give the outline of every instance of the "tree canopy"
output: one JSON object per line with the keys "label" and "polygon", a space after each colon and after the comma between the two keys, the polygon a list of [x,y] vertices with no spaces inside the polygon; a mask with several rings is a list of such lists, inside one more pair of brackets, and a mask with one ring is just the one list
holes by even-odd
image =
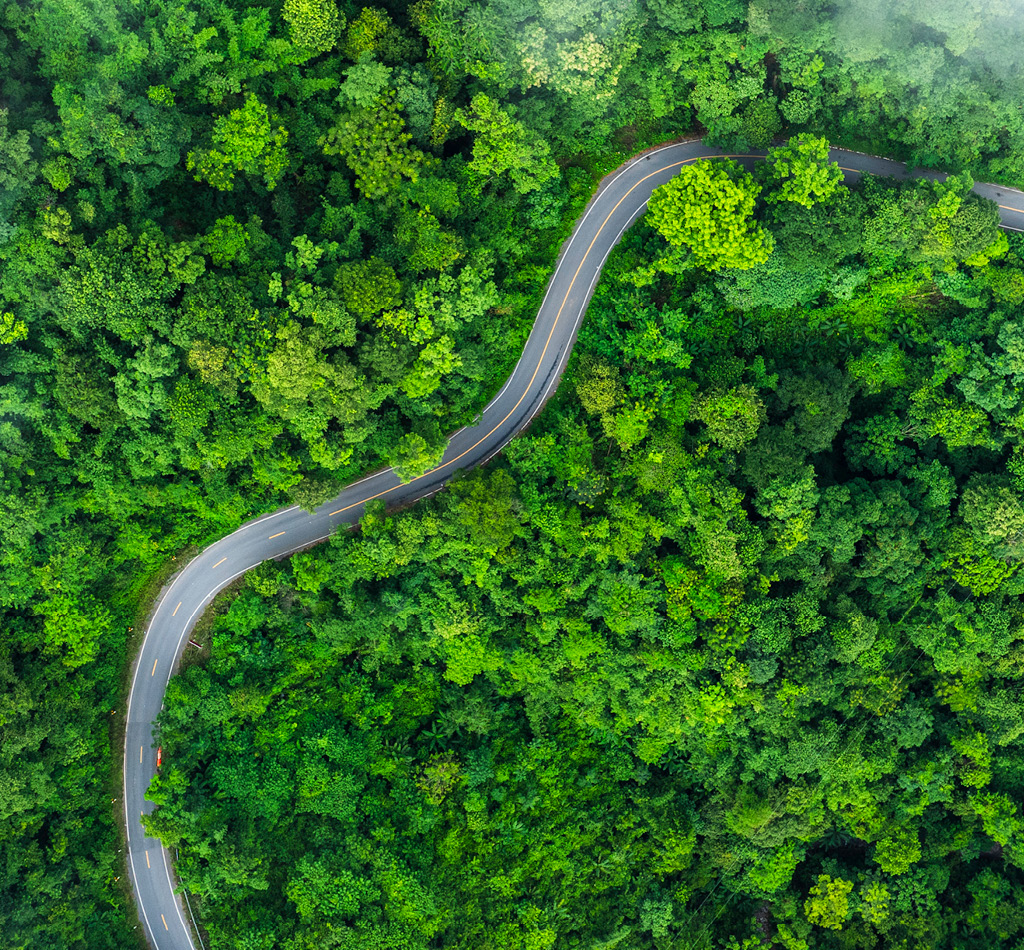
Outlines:
{"label": "tree canopy", "polygon": [[753,210],[761,189],[751,176],[743,172],[735,162],[705,160],[683,167],[675,178],[654,190],[649,202],[648,213],[653,225],[672,246],[688,251],[694,265],[712,271],[730,268],[744,270],[765,262],[770,256],[774,247],[774,238],[753,220]]}
{"label": "tree canopy", "polygon": [[[369,513],[357,536],[253,573],[223,619],[203,618],[195,664],[171,684],[156,829],[181,845],[180,873],[218,947],[668,947],[1012,947],[1021,940],[1019,598],[1023,264],[1019,238],[999,233],[997,209],[970,192],[974,179],[1023,186],[1024,23],[1006,3],[683,0],[419,0],[415,3],[0,0],[0,841],[0,934],[16,950],[121,950],[139,943],[117,832],[124,679],[155,593],[182,560],[252,517],[288,504],[315,507],[353,480],[391,461],[415,478],[500,387],[520,352],[562,244],[605,172],[646,147],[692,135],[736,154],[772,149],[753,178],[722,162],[700,163],[654,199],[649,223],[632,231],[599,283],[566,384],[534,428],[487,468],[411,514]],[[947,179],[838,188],[823,141],[951,173]]]}
{"label": "tree canopy", "polygon": [[[729,307],[732,278],[711,266],[653,270],[666,242],[651,220],[635,227],[608,261],[559,396],[503,456],[412,509],[391,515],[376,501],[355,531],[254,577],[215,621],[211,658],[173,682],[159,730],[169,762],[150,793],[158,807],[148,826],[181,852],[180,869],[216,945],[230,945],[245,920],[289,949],[337,938],[345,946],[557,947],[674,945],[701,933],[704,947],[827,950],[924,945],[949,950],[1000,944],[1024,934],[1020,752],[1024,718],[1018,687],[1024,655],[1024,483],[1018,463],[1020,320],[995,294],[1022,265],[1022,240],[985,265],[924,261],[920,248],[958,190],[913,182],[860,188],[816,203],[754,201],[749,219],[784,242],[813,216],[844,221],[842,246],[803,244],[804,294]],[[917,209],[922,224],[879,265],[863,235],[887,226],[891,204]],[[429,466],[427,435],[409,435],[393,460],[408,477]],[[836,266],[857,277],[839,284]]]}

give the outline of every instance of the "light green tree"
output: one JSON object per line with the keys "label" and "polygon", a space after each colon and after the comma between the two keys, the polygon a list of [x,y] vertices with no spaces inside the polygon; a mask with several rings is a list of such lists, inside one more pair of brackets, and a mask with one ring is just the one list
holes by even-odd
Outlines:
{"label": "light green tree", "polygon": [[1024,558],[1024,506],[1019,495],[1008,486],[991,477],[982,477],[974,477],[968,484],[961,497],[959,508],[965,523],[979,543],[995,557],[1009,561],[1017,561]]}
{"label": "light green tree", "polygon": [[767,419],[763,402],[751,386],[744,384],[728,390],[701,394],[694,401],[691,407],[691,418],[706,423],[710,437],[725,449],[738,451],[755,437],[760,427]]}
{"label": "light green tree", "polygon": [[13,313],[9,312],[2,312],[0,315],[0,344],[8,345],[28,338],[28,330],[24,321],[17,319]]}
{"label": "light green tree", "polygon": [[447,753],[434,754],[420,769],[416,779],[416,786],[431,804],[440,805],[446,796],[459,786],[462,779],[459,762],[454,755]]}
{"label": "light green tree", "polygon": [[743,172],[734,161],[720,162],[701,161],[684,167],[674,179],[654,190],[648,205],[648,214],[651,222],[673,247],[688,249],[696,266],[713,272],[727,268],[749,269],[768,259],[774,247],[773,237],[752,219],[755,202],[761,190],[751,176]]}
{"label": "light green tree", "polygon": [[9,111],[6,107],[0,110],[0,194],[5,199],[10,195],[12,196],[33,181],[38,171],[38,165],[32,158],[29,132],[25,129],[11,134],[8,128]]}
{"label": "light green tree", "polygon": [[205,248],[210,254],[212,263],[217,266],[225,266],[239,258],[242,264],[248,263],[248,257],[245,253],[245,248],[250,239],[249,235],[244,226],[237,222],[232,214],[215,221],[213,226],[206,232],[203,239]]}
{"label": "light green tree", "polygon": [[388,459],[395,473],[403,482],[407,482],[424,474],[438,464],[443,456],[446,445],[432,446],[421,434],[409,432],[402,436],[391,451]]}
{"label": "light green tree", "polygon": [[472,99],[470,110],[457,110],[454,117],[465,128],[476,133],[469,172],[478,187],[502,174],[508,173],[516,192],[523,194],[536,190],[559,174],[558,167],[550,155],[550,147],[538,134],[529,132],[524,124],[517,121],[493,99],[481,94]]}
{"label": "light green tree", "polygon": [[958,176],[952,175],[944,182],[918,182],[918,191],[927,196],[929,191],[934,202],[925,215],[930,226],[923,236],[916,256],[924,260],[944,263],[944,270],[953,271],[958,261],[980,267],[1005,254],[1010,246],[1000,227],[998,208],[995,203],[972,193],[974,181],[968,172]]}
{"label": "light green tree", "polygon": [[362,55],[376,50],[392,25],[392,20],[384,10],[373,7],[364,7],[358,16],[349,24],[342,48],[344,55],[357,61]]}
{"label": "light green tree", "polygon": [[743,138],[754,148],[766,148],[782,129],[782,122],[777,101],[774,96],[761,95],[752,100],[746,105],[741,114],[741,126],[740,131]]}
{"label": "light green tree", "polygon": [[805,914],[808,921],[828,929],[841,930],[850,913],[849,904],[849,895],[854,885],[841,879],[834,879],[824,874],[818,876],[817,883],[810,888],[810,895],[804,905]]}
{"label": "light green tree", "polygon": [[623,395],[618,372],[612,365],[585,352],[579,359],[576,370],[577,378],[575,387],[578,398],[586,411],[593,415],[602,415],[611,410],[620,403]]}
{"label": "light green tree", "polygon": [[407,251],[409,267],[418,272],[427,270],[448,271],[463,255],[463,243],[455,233],[442,228],[437,217],[425,208],[414,209],[410,206],[399,217],[395,233],[396,240]]}
{"label": "light green tree", "polygon": [[407,145],[412,137],[407,131],[394,90],[387,90],[370,106],[351,110],[319,141],[327,155],[340,155],[356,176],[356,184],[367,198],[378,198],[388,195],[405,179],[416,181],[426,157],[422,152]]}
{"label": "light green tree", "polygon": [[982,792],[970,796],[969,804],[975,813],[981,820],[984,831],[990,837],[1004,847],[1008,845],[1012,839],[1018,837],[1024,830],[1024,822],[1019,815],[1016,804],[1005,793]]}
{"label": "light green tree", "polygon": [[254,176],[261,175],[268,190],[274,190],[288,166],[288,157],[284,147],[289,134],[281,125],[275,128],[269,109],[251,93],[243,106],[216,120],[212,135],[213,149],[189,152],[187,159],[187,168],[194,172],[195,181],[206,181],[221,191],[231,191],[238,171]]}
{"label": "light green tree", "polygon": [[770,149],[763,166],[768,192],[765,199],[770,203],[795,202],[808,208],[819,202],[829,199],[841,185],[843,174],[837,163],[828,161],[829,146],[826,139],[809,135],[793,136],[786,145]]}
{"label": "light green tree", "polygon": [[393,268],[378,258],[372,257],[366,260],[343,264],[336,273],[335,283],[348,310],[360,317],[366,319],[383,310],[394,308],[400,303],[402,286]]}
{"label": "light green tree", "polygon": [[327,52],[335,46],[340,32],[345,27],[345,18],[339,13],[335,0],[285,0],[282,10],[282,17],[288,25],[291,38],[296,47],[306,50],[315,55]]}
{"label": "light green tree", "polygon": [[890,894],[886,885],[879,881],[868,881],[860,891],[860,913],[863,919],[880,930],[887,929],[886,925],[890,917]]}
{"label": "light green tree", "polygon": [[412,398],[423,398],[439,388],[441,381],[441,377],[462,365],[462,359],[455,351],[455,344],[452,338],[446,334],[426,344],[413,365],[411,371],[400,384],[402,389]]}
{"label": "light green tree", "polygon": [[391,85],[393,69],[367,57],[345,70],[345,80],[340,87],[339,101],[344,101],[358,108],[371,108]]}
{"label": "light green tree", "polygon": [[906,873],[921,857],[921,848],[915,827],[897,827],[875,844],[874,860],[886,874],[899,875]]}

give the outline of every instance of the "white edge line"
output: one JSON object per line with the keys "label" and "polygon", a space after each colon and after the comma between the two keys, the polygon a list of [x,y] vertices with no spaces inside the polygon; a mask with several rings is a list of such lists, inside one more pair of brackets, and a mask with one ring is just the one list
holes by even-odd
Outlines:
{"label": "white edge line", "polygon": [[[235,531],[239,531],[247,527],[250,527],[291,511],[297,510],[300,506],[296,504],[288,507],[271,512],[261,516],[254,520],[239,526]],[[216,545],[219,541],[225,539],[220,539],[205,550],[209,550]],[[231,537],[229,535],[224,537]]]}
{"label": "white edge line", "polygon": [[178,895],[174,893],[174,888],[170,870],[170,858],[168,850],[161,845],[161,849],[164,857],[164,865],[169,887],[173,900],[174,905],[184,932],[191,948],[195,950],[195,946],[191,938],[191,934],[183,916],[181,900]]}
{"label": "white edge line", "polygon": [[[621,239],[624,233],[647,207],[647,201],[644,201],[633,213],[622,227],[606,251],[598,264],[579,311],[574,319],[569,341],[575,336],[581,325],[591,299],[593,291],[608,258]],[[559,381],[574,348],[574,344],[567,347],[559,357],[549,383],[539,401],[537,410],[530,415],[526,421],[531,421],[539,415],[550,393]],[[498,451],[502,450],[518,435],[518,428],[501,447]],[[487,461],[494,457],[495,453],[488,457]]]}
{"label": "white edge line", "polygon": [[[634,165],[662,151],[691,144],[695,139],[663,146],[643,156],[638,156],[620,169],[619,173],[600,194],[595,196],[583,218],[579,222],[560,256],[559,264],[553,274],[538,313],[543,310],[548,295],[567,256],[573,240],[582,230],[584,221],[600,202],[604,195],[619,178]],[[574,320],[571,337],[577,333],[595,285],[611,252],[617,245],[626,229],[631,226],[639,215],[646,210],[649,199],[645,199],[629,217],[603,255],[596,269],[585,296],[583,305]],[[550,383],[539,401],[537,410],[529,414],[522,424],[516,424],[508,438],[492,453],[481,461],[479,465],[485,465],[505,448],[541,411],[551,389],[558,380],[572,352],[571,346],[559,357]],[[481,415],[493,406],[511,383],[514,376],[522,361],[521,357],[505,385],[484,409]],[[682,160],[685,162],[720,156],[696,156]],[[531,333],[538,325],[540,321],[535,321]]]}
{"label": "white edge line", "polygon": [[[182,567],[154,609],[139,649],[138,660],[129,695],[126,724],[126,738],[127,736],[127,724],[130,720],[131,704],[142,659],[152,629],[160,609],[167,600],[170,594],[185,575],[189,567],[205,555],[215,551],[218,546],[250,528],[276,517],[299,509],[298,504],[263,515],[255,520],[241,525],[200,552]],[[376,473],[346,487],[346,490],[364,482],[383,473]],[[127,820],[127,801],[126,803],[126,822]]]}
{"label": "white edge line", "polygon": [[333,499],[323,502],[324,506],[335,501],[343,493],[361,484],[391,472],[393,468],[389,467],[373,473],[357,481],[344,486],[341,493]]}
{"label": "white edge line", "polygon": [[[176,666],[180,656],[182,644],[190,629],[190,625],[196,614],[202,610],[226,587],[235,579],[267,560],[265,558],[239,571],[221,583],[221,585],[205,595],[203,600],[190,616],[176,647],[175,656],[171,663],[172,667]],[[292,550],[284,552],[276,557],[284,557],[329,538],[335,533],[335,527],[328,534],[307,541]],[[170,859],[168,850],[160,841],[160,847],[163,854],[168,883],[172,896],[176,897],[169,868]],[[180,920],[191,945],[191,936],[183,918],[180,901],[174,900],[175,906]],[[153,929],[149,922],[144,903],[137,901],[143,912],[154,946],[157,943]],[[138,878],[135,874],[133,858],[129,847],[129,860],[132,865],[133,877]],[[348,528],[354,527],[356,522],[348,522]],[[440,487],[429,494],[435,494],[445,486]],[[170,679],[170,674],[164,688],[165,693]],[[127,823],[127,795],[125,806]],[[345,522],[339,522],[338,528]]]}
{"label": "white edge line", "polygon": [[[123,775],[122,788],[124,799],[126,842],[133,880],[136,885],[136,898],[138,891],[138,877],[131,848],[130,830],[132,825],[128,810],[129,801],[128,786],[127,742],[128,732],[131,722],[131,708],[139,672],[143,664],[142,659],[160,608],[169,600],[168,596],[174,588],[188,573],[188,568],[204,555],[210,552],[220,544],[232,538],[239,533],[249,528],[283,514],[296,510],[300,506],[294,505],[262,516],[237,528],[203,551],[185,565],[156,606],[149,624],[146,630],[141,644],[129,694],[126,715],[125,736],[123,754]],[[136,902],[142,910],[146,925],[149,931],[152,944],[157,948],[158,942],[142,901],[136,899]],[[180,639],[171,666],[175,665],[180,656],[182,642]],[[253,568],[249,567],[228,579],[224,586],[241,574]],[[168,859],[166,851],[161,841],[160,846],[164,853],[165,867]],[[210,600],[223,588],[215,590]],[[179,918],[182,917],[180,907],[178,907]],[[182,919],[183,926],[188,934],[187,927]],[[205,601],[197,610],[207,605]],[[195,617],[195,610],[188,621]],[[189,628],[187,623],[185,630],[187,634]],[[163,692],[166,693],[166,683]],[[175,901],[177,907],[179,902]],[[173,885],[171,889],[173,895]]]}
{"label": "white edge line", "polygon": [[[145,925],[149,932],[151,941],[154,947],[158,947],[155,932],[151,925],[143,902],[136,900],[136,902],[142,911]],[[129,862],[132,871],[132,875],[136,888],[138,887],[138,879],[134,865],[134,860],[130,848],[128,850],[129,858]]]}
{"label": "white edge line", "polygon": [[[631,215],[603,256],[596,269],[595,274],[587,291],[584,305],[576,318],[571,336],[577,332],[582,318],[585,313],[592,291],[611,252],[619,242],[625,230],[633,224],[637,216],[647,208],[649,198],[645,199]],[[548,294],[567,256],[573,240],[580,232],[586,219],[598,204],[600,200],[592,200],[591,204],[586,213],[577,226],[564,250],[561,254],[558,266],[553,274],[547,291],[538,313],[544,308]],[[620,177],[634,165],[662,151],[687,145],[700,140],[688,140],[663,146],[642,156],[638,156],[621,168],[619,174],[613,179],[599,196],[595,195],[598,199],[602,197]],[[529,416],[525,422],[532,421],[541,410],[551,387],[564,369],[557,369],[563,359],[567,362],[572,349],[568,349],[560,359],[556,367],[551,383],[541,399],[541,408]],[[520,359],[502,390],[488,404],[483,411],[487,412],[509,386],[522,360]],[[510,437],[501,446],[498,450],[479,464],[484,464],[505,448],[518,433],[522,430],[523,426],[517,426]],[[694,156],[688,159],[684,159],[682,163],[714,157],[722,157],[718,155]],[[539,321],[534,321],[534,329],[538,325]],[[718,149],[719,153],[723,152],[722,148]],[[527,348],[524,344],[524,353]]]}
{"label": "white edge line", "polygon": [[[296,547],[278,554],[273,554],[254,563],[238,571],[223,581],[220,585],[209,592],[191,614],[186,623],[175,650],[175,656],[172,660],[172,667],[175,667],[180,659],[183,642],[190,631],[193,619],[212,602],[214,598],[234,580],[268,560],[286,557],[314,544],[319,543],[329,538],[335,533],[332,529],[328,534],[309,540],[305,541]],[[348,523],[352,527],[357,522],[353,521]],[[338,526],[346,523],[340,520]],[[167,679],[168,684],[173,673]]]}

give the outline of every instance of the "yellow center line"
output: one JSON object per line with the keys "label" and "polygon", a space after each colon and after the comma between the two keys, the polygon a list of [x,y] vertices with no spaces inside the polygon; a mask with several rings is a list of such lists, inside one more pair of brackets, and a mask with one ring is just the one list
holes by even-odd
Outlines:
{"label": "yellow center line", "polygon": [[140,764],[142,763],[143,759],[143,753],[144,747],[140,745]]}
{"label": "yellow center line", "polygon": [[169,928],[163,914],[161,914],[161,919],[164,925],[165,929],[169,931]]}
{"label": "yellow center line", "polygon": [[149,855],[148,850],[146,850],[145,853],[147,864],[147,868],[151,867]]}
{"label": "yellow center line", "polygon": [[182,604],[182,602],[179,602],[174,611],[172,614],[172,617],[176,616],[176,615]]}
{"label": "yellow center line", "polygon": [[154,676],[156,667],[157,666],[158,658],[154,660],[153,668],[150,676]]}
{"label": "yellow center line", "polygon": [[227,558],[226,556],[219,561],[215,564],[213,565],[214,569],[224,562]]}
{"label": "yellow center line", "polygon": [[281,536],[285,534],[287,532],[283,531],[269,537],[269,539],[273,539]]}

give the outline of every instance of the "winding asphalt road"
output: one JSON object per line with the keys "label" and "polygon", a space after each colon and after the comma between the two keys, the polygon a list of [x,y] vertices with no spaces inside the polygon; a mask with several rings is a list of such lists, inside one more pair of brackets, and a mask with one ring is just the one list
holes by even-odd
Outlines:
{"label": "winding asphalt road", "polygon": [[[437,492],[456,471],[484,463],[503,448],[538,413],[561,376],[604,261],[627,227],[643,214],[652,189],[670,180],[683,165],[704,158],[723,157],[723,152],[694,141],[665,146],[637,156],[608,177],[602,183],[561,254],[559,262],[520,359],[507,383],[485,408],[477,424],[454,434],[439,467],[405,485],[388,469],[353,484],[312,514],[297,507],[283,509],[248,523],[210,546],[185,566],[163,594],[154,611],[135,664],[129,697],[124,755],[124,795],[129,869],[147,939],[156,950],[194,950],[197,946],[174,881],[170,855],[157,839],[147,837],[137,816],[153,810],[144,797],[156,769],[156,749],[152,733],[170,677],[174,674],[191,630],[202,611],[227,584],[266,559],[279,558],[327,538],[336,528],[357,522],[367,501],[381,497],[390,506],[404,504]],[[902,163],[833,148],[830,157],[842,166],[848,183],[866,174],[944,178],[938,173],[908,171]],[[973,190],[998,203],[1003,227],[1024,232],[1024,191],[980,183]],[[764,153],[758,152],[733,157],[750,168]]]}

